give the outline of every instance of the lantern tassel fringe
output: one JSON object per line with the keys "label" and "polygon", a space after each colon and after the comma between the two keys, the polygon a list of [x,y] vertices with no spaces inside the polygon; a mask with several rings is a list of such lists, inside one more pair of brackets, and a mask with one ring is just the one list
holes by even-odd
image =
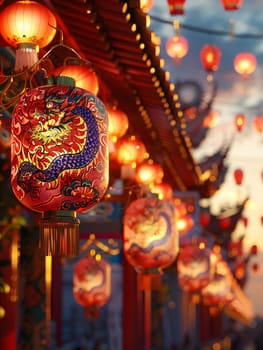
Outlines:
{"label": "lantern tassel fringe", "polygon": [[35,65],[38,60],[38,54],[35,47],[27,46],[28,47],[22,46],[16,50],[15,69],[14,67],[15,72],[19,72],[23,71],[28,68],[30,69],[31,68]]}
{"label": "lantern tassel fringe", "polygon": [[45,212],[43,217],[40,223],[40,248],[42,252],[45,256],[77,256],[79,253],[79,220],[73,215],[69,212],[64,213],[70,213],[69,215],[59,212],[60,213],[55,212],[50,215],[50,212]]}

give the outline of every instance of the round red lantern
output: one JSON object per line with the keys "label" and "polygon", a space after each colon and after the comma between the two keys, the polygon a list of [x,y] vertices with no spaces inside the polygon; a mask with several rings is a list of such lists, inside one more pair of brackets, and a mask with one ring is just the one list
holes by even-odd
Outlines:
{"label": "round red lantern", "polygon": [[241,0],[221,0],[221,2],[225,10],[228,11],[238,10],[241,6],[243,1]]}
{"label": "round red lantern", "polygon": [[103,259],[97,260],[93,257],[86,257],[80,259],[76,264],[74,269],[73,280],[73,293],[74,297],[78,304],[84,306],[85,310],[85,316],[91,316],[98,315],[99,308],[105,305],[109,300],[111,293],[111,265],[107,261]]}
{"label": "round red lantern", "polygon": [[139,273],[158,274],[165,268],[172,264],[175,260],[178,252],[178,237],[175,225],[175,210],[172,201],[160,200],[155,197],[140,198],[132,202],[125,211],[124,220],[124,252],[128,261]]}
{"label": "round red lantern", "polygon": [[213,72],[217,71],[220,63],[221,55],[221,51],[217,46],[213,45],[206,44],[201,48],[200,55],[201,62],[204,68],[207,72]]}
{"label": "round red lantern", "polygon": [[1,26],[0,31],[2,36],[6,42],[16,49],[16,54],[15,71],[21,71],[24,69],[32,67],[38,61],[38,48],[42,48],[48,45],[53,39],[55,37],[57,24],[56,23],[56,19],[52,12],[48,8],[37,2],[33,1],[28,1],[17,1],[7,6],[0,14],[0,18]]}
{"label": "round red lantern", "polygon": [[183,36],[179,35],[176,35],[171,38],[168,39],[166,43],[166,51],[169,56],[176,60],[179,60],[185,56],[188,52],[189,47],[188,45],[188,41]]}
{"label": "round red lantern", "polygon": [[242,52],[238,54],[237,54],[234,59],[234,68],[236,72],[246,78],[256,70],[257,62],[255,55],[249,52]]}
{"label": "round red lantern", "polygon": [[242,113],[238,113],[235,117],[235,122],[236,130],[240,132],[240,130],[241,132],[246,124],[246,116]]}
{"label": "round red lantern", "polygon": [[130,137],[125,137],[118,140],[116,144],[116,157],[117,161],[121,164],[126,164],[130,165],[130,164],[134,163],[135,165],[141,163],[145,158],[146,153],[146,149],[144,145],[139,139],[134,136],[128,136]]}
{"label": "round red lantern", "polygon": [[120,137],[124,136],[124,135],[128,129],[129,125],[128,116],[120,109],[115,106],[111,106],[107,105],[106,108],[107,108],[108,116],[108,123],[109,121],[108,131],[109,135],[113,142],[116,142]]}
{"label": "round red lantern", "polygon": [[258,251],[258,246],[256,245],[252,245],[250,249],[250,254],[253,255],[257,255]]}
{"label": "round red lantern", "polygon": [[239,169],[235,169],[234,174],[234,179],[236,184],[238,185],[242,185],[244,176],[243,171],[244,170],[237,168]]}
{"label": "round red lantern", "polygon": [[168,0],[168,6],[170,15],[183,15],[184,13],[184,9],[186,0]]}
{"label": "round red lantern", "polygon": [[57,77],[58,76],[62,76],[71,77],[75,82],[75,86],[83,89],[86,90],[95,95],[97,95],[99,90],[99,81],[97,75],[93,69],[89,66],[84,64],[66,64],[63,66],[59,67],[54,70],[52,74]]}
{"label": "round red lantern", "polygon": [[199,246],[191,244],[183,247],[180,251],[177,261],[178,278],[178,282],[182,289],[186,291],[197,291],[205,287],[209,283],[211,278],[210,267],[210,255],[211,251],[207,248],[200,248]]}
{"label": "round red lantern", "polygon": [[148,185],[161,183],[164,173],[162,168],[160,164],[157,163],[150,160],[142,163],[137,166],[136,171],[136,180],[138,183]]}
{"label": "round red lantern", "polygon": [[152,188],[151,189],[151,193],[156,194],[157,194],[159,199],[163,199],[168,200],[172,199],[173,195],[173,190],[171,185],[165,182],[160,182],[162,183],[158,183],[154,184]]}
{"label": "round red lantern", "polygon": [[219,220],[219,225],[221,228],[226,230],[230,228],[231,224],[231,218],[229,217],[220,217]]}
{"label": "round red lantern", "polygon": [[75,255],[78,251],[78,237],[79,221],[76,217],[76,213],[93,207],[103,196],[107,189],[108,183],[108,155],[107,116],[105,106],[97,97],[82,89],[64,85],[50,85],[36,88],[27,92],[22,96],[13,110],[11,130],[12,137],[11,148],[11,183],[13,191],[18,200],[26,207],[34,211],[42,213],[42,219],[40,225],[40,241],[43,251],[47,255]]}

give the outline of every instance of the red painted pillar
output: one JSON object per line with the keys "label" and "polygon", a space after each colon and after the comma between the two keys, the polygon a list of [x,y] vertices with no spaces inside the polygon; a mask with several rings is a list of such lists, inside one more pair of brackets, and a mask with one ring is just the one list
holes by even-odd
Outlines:
{"label": "red painted pillar", "polygon": [[123,265],[123,349],[128,350],[144,350],[144,331],[143,308],[143,292],[139,289],[138,284],[138,277],[136,272],[134,269],[127,261],[124,256]]}

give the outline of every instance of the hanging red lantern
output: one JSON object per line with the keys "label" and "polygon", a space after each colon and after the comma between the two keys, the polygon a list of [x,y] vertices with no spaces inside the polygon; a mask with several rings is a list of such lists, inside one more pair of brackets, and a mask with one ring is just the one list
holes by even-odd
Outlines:
{"label": "hanging red lantern", "polygon": [[239,169],[235,169],[234,174],[234,179],[236,184],[238,185],[242,185],[244,176],[243,171],[244,170],[237,168]]}
{"label": "hanging red lantern", "polygon": [[207,227],[210,223],[210,215],[208,211],[204,211],[200,213],[199,220],[200,225],[204,226],[202,227]]}
{"label": "hanging red lantern", "polygon": [[252,271],[253,273],[257,273],[259,270],[259,264],[257,263],[253,263],[252,266]]}
{"label": "hanging red lantern", "polygon": [[184,13],[184,9],[186,0],[167,0],[168,2],[168,6],[170,15],[183,15]]}
{"label": "hanging red lantern", "polygon": [[145,159],[146,151],[145,145],[137,138],[134,136],[128,136],[130,137],[125,137],[118,140],[116,144],[116,157],[117,161],[121,164],[130,164],[134,163],[135,165],[140,163]]}
{"label": "hanging red lantern", "polygon": [[228,11],[238,10],[241,6],[243,1],[241,0],[221,0],[221,2],[225,10]]}
{"label": "hanging red lantern", "polygon": [[238,54],[237,54],[234,59],[234,68],[236,72],[245,78],[246,78],[256,70],[257,62],[255,55],[249,52],[242,52]]}
{"label": "hanging red lantern", "polygon": [[242,242],[238,241],[231,241],[233,240],[229,241],[227,249],[228,257],[236,259],[234,258],[242,257],[243,253]]}
{"label": "hanging red lantern", "polygon": [[47,46],[52,41],[55,36],[57,26],[55,17],[51,11],[40,3],[33,1],[17,1],[7,6],[0,14],[0,20],[1,24],[0,33],[6,42],[16,49],[16,55],[15,70],[16,72],[21,71],[27,68],[31,68],[38,60],[38,49]]}
{"label": "hanging red lantern", "polygon": [[161,183],[162,179],[163,179],[164,173],[162,168],[160,164],[157,163],[150,160],[139,164],[136,170],[136,181],[141,184],[150,185]]}
{"label": "hanging red lantern", "polygon": [[175,226],[175,211],[172,201],[160,200],[155,197],[144,197],[136,200],[131,203],[125,211],[124,220],[124,253],[129,263],[135,268],[137,272],[144,274],[159,274],[162,270],[170,265],[175,261],[178,251],[178,237]]}
{"label": "hanging red lantern", "polygon": [[106,304],[109,300],[111,293],[111,265],[104,259],[97,260],[95,257],[86,257],[80,259],[76,264],[74,269],[73,280],[73,293],[74,297],[78,304],[84,306],[85,310],[85,314],[87,317],[92,316],[98,316],[99,309]]}
{"label": "hanging red lantern", "polygon": [[151,193],[156,194],[157,194],[159,199],[163,199],[168,200],[172,199],[173,195],[173,190],[171,185],[165,182],[162,182],[154,184],[152,188],[151,189]]}
{"label": "hanging red lantern", "polygon": [[241,218],[243,222],[245,228],[246,227],[248,226],[248,218],[243,216],[241,217],[243,218]]}
{"label": "hanging red lantern", "polygon": [[263,131],[263,115],[257,115],[253,120],[252,124],[255,131],[259,132],[257,133],[262,133]]}
{"label": "hanging red lantern", "polygon": [[227,217],[223,217],[219,218],[219,224],[222,229],[226,229],[226,230],[230,228],[231,224],[231,218]]}
{"label": "hanging red lantern", "polygon": [[189,49],[188,42],[183,36],[179,35],[176,35],[171,38],[168,39],[166,43],[166,51],[168,55],[177,61],[179,61],[187,54]]}
{"label": "hanging red lantern", "polygon": [[253,255],[257,255],[258,251],[258,246],[256,245],[252,245],[250,249],[250,254]]}
{"label": "hanging red lantern", "polygon": [[112,141],[115,142],[125,134],[128,129],[129,125],[128,116],[120,109],[115,106],[106,105],[106,109],[107,107],[108,117],[108,124],[109,122],[108,131],[109,135]]}
{"label": "hanging red lantern", "polygon": [[26,207],[34,211],[42,213],[42,219],[40,223],[40,242],[45,255],[75,255],[78,251],[78,239],[79,221],[76,217],[76,213],[93,207],[103,196],[107,189],[108,183],[108,151],[107,116],[105,107],[99,99],[83,89],[70,86],[51,85],[38,87],[23,94],[13,110],[11,132],[12,136],[11,149],[11,182],[13,191],[18,200]]}
{"label": "hanging red lantern", "polygon": [[240,132],[241,131],[243,130],[247,120],[246,121],[246,116],[242,113],[238,113],[235,117],[235,122],[236,130]]}
{"label": "hanging red lantern", "polygon": [[95,95],[97,95],[99,90],[99,81],[97,75],[93,69],[91,67],[84,64],[66,64],[63,66],[59,67],[54,70],[52,74],[57,77],[58,76],[62,76],[71,77],[75,82],[75,86],[83,89],[86,90]]}
{"label": "hanging red lantern", "polygon": [[186,291],[197,291],[205,287],[209,283],[211,278],[210,267],[210,249],[202,247],[201,249],[198,245],[191,244],[183,247],[180,251],[177,261],[178,277],[178,282],[182,289]]}
{"label": "hanging red lantern", "polygon": [[206,44],[201,48],[200,55],[201,62],[204,68],[207,72],[213,72],[217,71],[220,63],[221,55],[221,51],[218,47],[214,45]]}

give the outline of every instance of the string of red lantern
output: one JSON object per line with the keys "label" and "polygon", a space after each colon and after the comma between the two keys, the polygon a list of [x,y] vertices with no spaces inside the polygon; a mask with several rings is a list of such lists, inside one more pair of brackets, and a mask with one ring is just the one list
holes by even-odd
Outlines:
{"label": "string of red lantern", "polygon": [[[229,37],[229,30],[214,30],[209,27],[209,29],[204,27],[196,27],[192,25],[186,24],[185,22],[180,24],[182,29],[190,31],[199,33],[204,34],[219,36],[224,36]],[[252,33],[246,32],[244,33],[235,33],[235,37],[237,38],[244,39],[255,39],[262,40],[263,38],[263,34],[259,33]],[[173,25],[173,21],[162,18],[157,16],[151,15],[151,20],[154,21],[169,25]]]}

